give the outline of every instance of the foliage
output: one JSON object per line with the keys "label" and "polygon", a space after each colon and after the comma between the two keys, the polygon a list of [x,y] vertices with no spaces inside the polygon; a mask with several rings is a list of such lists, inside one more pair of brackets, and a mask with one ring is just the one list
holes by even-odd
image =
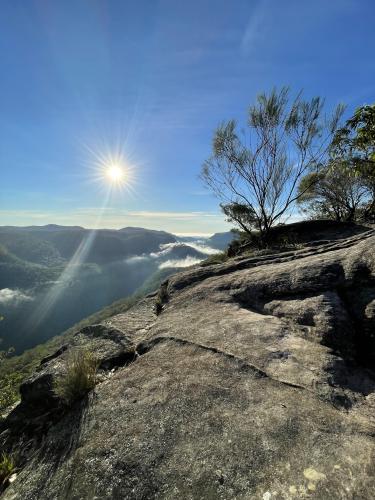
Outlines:
{"label": "foliage", "polygon": [[339,129],[335,135],[332,147],[332,156],[346,161],[351,168],[354,175],[360,178],[362,183],[368,190],[370,194],[366,210],[367,214],[375,215],[375,104],[363,106],[357,109],[353,116],[346,122],[345,126]]}
{"label": "foliage", "polygon": [[66,363],[66,373],[56,381],[54,389],[55,393],[60,397],[67,406],[71,405],[76,401],[80,399],[95,387],[97,378],[98,360],[92,352],[82,349],[73,349],[68,355]]}
{"label": "foliage", "polygon": [[317,171],[318,167],[327,157],[330,143],[343,111],[343,106],[338,106],[328,121],[323,115],[323,100],[317,96],[309,101],[303,100],[300,92],[294,99],[290,99],[289,88],[283,88],[279,91],[274,89],[268,95],[264,93],[258,96],[256,103],[250,107],[248,115],[248,135],[244,131],[242,138],[237,130],[237,125],[234,119],[222,124],[215,132],[213,142],[213,154],[203,165],[201,175],[202,180],[223,202],[222,207],[227,216],[247,233],[256,228],[265,239],[271,227],[283,217],[302,194],[297,189],[300,179],[308,173]]}
{"label": "foliage", "polygon": [[250,228],[257,226],[257,220],[256,215],[252,207],[242,203],[231,203],[227,204],[222,204],[220,205],[223,212],[227,217],[227,221],[233,223],[237,224],[245,233],[250,233]]}
{"label": "foliage", "polygon": [[63,270],[62,266],[47,267],[45,266],[24,261],[11,253],[6,249],[0,246],[0,273],[2,288],[10,287],[11,288],[29,288],[52,281],[57,279]]}
{"label": "foliage", "polygon": [[0,230],[0,243],[11,253],[21,260],[27,261],[31,263],[39,264],[47,266],[54,265],[61,263],[61,257],[59,252],[52,243],[23,230],[15,231],[7,231],[3,227]]}
{"label": "foliage", "polygon": [[[20,381],[21,377],[17,374],[11,373],[0,379],[0,410],[8,407],[18,400],[18,394],[15,388]],[[14,348],[10,348],[5,351],[0,351],[0,367],[2,362],[7,358],[14,352]],[[0,321],[2,318],[0,316]],[[2,339],[0,339],[1,344]]]}
{"label": "foliage", "polygon": [[359,211],[364,205],[368,197],[368,191],[360,176],[356,175],[347,163],[343,161],[334,161],[318,172],[311,173],[302,178],[298,190],[302,193],[298,201],[304,211],[309,213],[313,218],[327,218],[334,219],[338,221],[352,221],[356,218]]}
{"label": "foliage", "polygon": [[[14,350],[15,349],[11,347],[6,350],[0,350],[0,365],[2,361],[8,357],[13,354]],[[0,321],[4,320],[3,319],[3,316],[0,316]],[[1,338],[0,341],[0,345],[2,341],[2,339]]]}
{"label": "foliage", "polygon": [[0,492],[6,485],[9,479],[15,471],[16,469],[15,462],[13,458],[9,455],[4,453],[2,453],[0,460]]}
{"label": "foliage", "polygon": [[340,221],[345,220],[350,221],[375,215],[375,105],[358,108],[352,118],[346,121],[345,126],[336,131],[330,150],[330,161],[320,167],[319,171],[304,176],[299,183],[300,203],[304,210],[314,217],[327,217]]}
{"label": "foliage", "polygon": [[375,104],[360,107],[355,112],[353,116],[346,122],[345,126],[341,128],[336,132],[333,143],[333,153],[337,156],[351,157],[358,160],[369,161],[375,161]]}
{"label": "foliage", "polygon": [[9,373],[4,376],[0,378],[0,411],[1,411],[9,407],[18,401],[19,397],[18,388],[23,379],[22,373],[17,372],[15,373]]}

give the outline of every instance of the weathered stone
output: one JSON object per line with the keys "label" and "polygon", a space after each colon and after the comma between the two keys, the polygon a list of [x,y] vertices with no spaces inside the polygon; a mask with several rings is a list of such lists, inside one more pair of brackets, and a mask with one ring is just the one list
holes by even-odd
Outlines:
{"label": "weathered stone", "polygon": [[121,331],[112,327],[98,324],[86,327],[76,333],[72,341],[69,345],[65,345],[54,354],[42,360],[40,368],[27,380],[20,386],[21,400],[23,407],[30,405],[37,407],[43,412],[58,402],[54,390],[54,383],[57,378],[63,376],[65,372],[66,360],[71,350],[79,348],[89,350],[93,352],[98,361],[99,369],[109,370],[115,366],[123,365],[130,359],[134,358],[134,348],[128,337]]}
{"label": "weathered stone", "polygon": [[[16,479],[4,493],[4,499],[118,499],[175,499],[369,499],[375,498],[375,378],[372,370],[362,366],[364,338],[373,363],[374,344],[370,333],[374,321],[375,279],[375,236],[369,232],[343,240],[314,245],[295,252],[256,259],[233,259],[221,265],[190,269],[171,278],[168,284],[168,299],[158,317],[152,312],[156,296],[150,296],[126,313],[110,319],[107,324],[86,328],[76,335],[72,345],[88,345],[101,357],[103,370],[109,370],[115,358],[132,349],[135,355],[99,384],[88,398],[53,420],[42,439],[34,440],[36,431],[16,432],[9,416],[5,444],[15,449],[28,439],[34,439]],[[52,377],[62,369],[71,345],[42,365],[21,405],[26,409],[37,403],[37,381],[50,373]],[[367,334],[362,336],[357,329],[363,325]]]}
{"label": "weathered stone", "polygon": [[302,329],[297,326],[296,333],[299,331],[311,341],[321,342],[323,344],[345,352],[347,356],[353,355],[355,342],[353,325],[349,315],[342,301],[337,292],[333,291],[327,291],[317,295],[297,298],[274,300],[265,304],[264,309],[265,313],[271,314],[278,317],[291,319],[291,323],[306,326]]}

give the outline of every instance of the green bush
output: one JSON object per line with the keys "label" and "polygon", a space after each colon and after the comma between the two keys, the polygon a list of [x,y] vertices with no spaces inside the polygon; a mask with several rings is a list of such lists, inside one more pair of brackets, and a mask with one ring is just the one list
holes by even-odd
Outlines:
{"label": "green bush", "polygon": [[21,383],[23,378],[21,374],[16,372],[8,374],[3,377],[0,377],[0,412],[6,409],[17,401],[18,401],[20,397],[19,393],[18,388]]}
{"label": "green bush", "polygon": [[10,455],[3,453],[2,454],[0,460],[0,493],[7,484],[9,479],[15,471],[16,469],[14,460]]}
{"label": "green bush", "polygon": [[67,406],[71,405],[76,401],[80,399],[95,387],[97,379],[98,360],[94,354],[90,351],[82,349],[73,349],[68,355],[66,366],[66,373],[56,380],[54,390],[56,395],[60,397]]}

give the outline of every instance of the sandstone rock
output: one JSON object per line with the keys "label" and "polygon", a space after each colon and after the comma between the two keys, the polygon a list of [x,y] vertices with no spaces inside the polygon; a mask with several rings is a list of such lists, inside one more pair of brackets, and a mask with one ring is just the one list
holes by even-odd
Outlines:
{"label": "sandstone rock", "polygon": [[65,364],[67,357],[72,349],[79,348],[84,348],[94,352],[98,361],[99,369],[109,370],[115,366],[123,365],[134,357],[134,349],[130,340],[123,332],[112,327],[98,324],[86,327],[76,333],[71,343],[62,347],[53,355],[43,360],[39,369],[35,374],[22,384],[20,388],[22,407],[29,406],[36,407],[44,411],[57,403],[57,399],[54,393],[53,386],[56,378],[63,376],[65,372]]}
{"label": "sandstone rock", "polygon": [[[41,430],[20,427],[20,416],[16,425],[10,415],[3,425],[2,441],[5,448],[15,450],[29,442],[17,478],[4,493],[4,499],[118,499],[176,499],[370,499],[375,498],[375,376],[372,370],[375,350],[373,332],[375,289],[375,235],[369,232],[343,240],[313,245],[298,251],[255,259],[233,259],[221,265],[193,268],[172,277],[166,285],[168,299],[157,317],[153,311],[155,297],[148,297],[126,313],[112,318],[105,324],[84,329],[73,339],[73,345],[89,345],[100,357],[103,372],[116,368],[111,377],[104,377],[89,397],[65,412],[44,418],[50,424]],[[43,404],[38,392],[45,376],[58,376],[71,345],[46,361],[24,388],[21,405],[24,419],[28,409]],[[136,355],[122,361],[130,351]]]}

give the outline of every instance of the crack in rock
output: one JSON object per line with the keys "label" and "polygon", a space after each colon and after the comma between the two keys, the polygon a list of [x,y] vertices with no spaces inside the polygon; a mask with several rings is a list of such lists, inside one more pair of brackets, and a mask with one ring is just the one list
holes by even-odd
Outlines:
{"label": "crack in rock", "polygon": [[223,351],[217,348],[198,343],[172,336],[158,336],[146,341],[144,341],[138,344],[135,350],[136,353],[139,357],[149,352],[157,345],[164,342],[172,341],[178,344],[191,346],[223,356],[229,360],[237,362],[241,367],[252,371],[260,378],[267,378],[281,384],[294,388],[306,390],[312,392],[314,392],[304,386],[284,380],[272,377],[269,373],[249,362],[225,351]]}

